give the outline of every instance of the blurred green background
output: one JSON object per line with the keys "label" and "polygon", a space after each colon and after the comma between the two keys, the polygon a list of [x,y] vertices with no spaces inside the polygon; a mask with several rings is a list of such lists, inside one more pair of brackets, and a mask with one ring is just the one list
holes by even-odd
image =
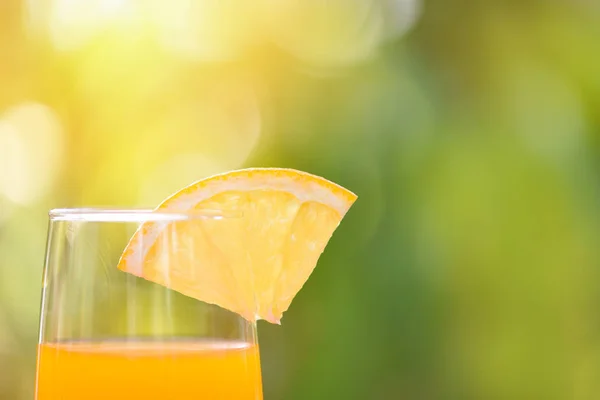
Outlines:
{"label": "blurred green background", "polygon": [[217,172],[247,166],[282,166],[302,169],[331,179],[355,191],[360,198],[331,242],[314,273],[279,326],[259,325],[266,399],[450,399],[599,399],[600,395],[600,3],[592,0],[515,1],[403,0],[260,0],[256,1],[116,0],[1,0],[0,5],[0,400],[32,399],[39,304],[48,208],[78,206],[152,206],[183,185]]}

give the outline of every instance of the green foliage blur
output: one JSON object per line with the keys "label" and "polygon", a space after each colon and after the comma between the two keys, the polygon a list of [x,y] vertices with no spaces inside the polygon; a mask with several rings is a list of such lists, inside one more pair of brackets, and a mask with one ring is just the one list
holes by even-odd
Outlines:
{"label": "green foliage blur", "polygon": [[360,196],[322,257],[318,267],[284,317],[282,327],[259,324],[266,400],[370,399],[596,400],[600,396],[600,5],[596,1],[555,0],[551,1],[366,0],[304,1],[210,2],[110,0],[1,0],[0,5],[0,400],[33,399],[38,317],[48,208],[83,206],[153,206],[176,189],[216,172],[251,166],[293,167],[322,175],[351,189]]}

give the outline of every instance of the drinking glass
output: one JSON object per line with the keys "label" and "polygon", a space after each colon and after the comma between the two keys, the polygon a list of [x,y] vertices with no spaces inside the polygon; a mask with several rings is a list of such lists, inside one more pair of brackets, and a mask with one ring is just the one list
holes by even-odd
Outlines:
{"label": "drinking glass", "polygon": [[[184,247],[173,225],[206,223],[221,224],[239,216],[206,211],[183,213],[144,210],[64,209],[51,211],[43,282],[35,398],[39,400],[66,400],[209,399],[262,400],[262,391],[256,325],[233,313],[213,305],[207,304],[118,269],[118,261],[129,240],[140,226],[147,223],[158,223],[163,229],[165,266],[167,274],[178,267],[169,261],[168,256],[174,250],[187,252],[192,261],[199,250],[188,240]],[[197,273],[202,274],[203,266],[197,266]]]}

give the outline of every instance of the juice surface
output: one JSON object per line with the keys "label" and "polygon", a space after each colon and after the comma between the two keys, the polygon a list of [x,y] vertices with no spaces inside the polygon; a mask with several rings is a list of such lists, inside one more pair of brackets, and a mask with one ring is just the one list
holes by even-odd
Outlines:
{"label": "juice surface", "polygon": [[83,399],[134,400],[162,399],[175,400],[190,399],[201,400],[205,399],[262,400],[262,390],[258,347],[251,344],[230,341],[192,342],[139,342],[65,343],[39,345],[36,400],[79,400]]}

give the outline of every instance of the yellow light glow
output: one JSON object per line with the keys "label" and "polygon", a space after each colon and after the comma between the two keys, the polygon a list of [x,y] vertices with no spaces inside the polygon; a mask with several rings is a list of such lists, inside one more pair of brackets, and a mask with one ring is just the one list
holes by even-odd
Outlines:
{"label": "yellow light glow", "polygon": [[9,200],[18,203],[25,201],[30,197],[30,188],[27,184],[29,172],[28,171],[28,158],[26,146],[19,134],[17,128],[5,120],[0,123],[0,193],[4,194]]}
{"label": "yellow light glow", "polygon": [[257,30],[253,28],[255,9],[249,2],[180,0],[172,1],[155,0],[147,2],[151,5],[149,13],[152,23],[158,28],[158,33],[163,46],[168,50],[184,57],[200,61],[210,61],[230,59],[239,55],[249,43],[255,40]]}
{"label": "yellow light glow", "polygon": [[381,2],[357,0],[331,0],[327,1],[317,0],[291,1],[261,0],[258,4],[260,8],[261,18],[272,41],[305,63],[316,66],[342,66],[365,60],[373,55],[384,34],[384,18],[381,7]]}
{"label": "yellow light glow", "polygon": [[49,25],[50,35],[53,43],[59,50],[72,50],[84,45],[97,34],[113,24],[129,22],[135,17],[135,11],[134,4],[129,0],[54,0],[50,13]]}
{"label": "yellow light glow", "polygon": [[217,160],[211,159],[204,154],[193,153],[189,154],[177,155],[168,160],[146,175],[140,190],[139,203],[145,206],[154,206],[162,201],[166,196],[171,194],[194,181],[222,172],[229,169],[227,165]]}
{"label": "yellow light glow", "polygon": [[46,193],[54,182],[62,164],[63,146],[63,133],[58,119],[51,109],[43,105],[35,103],[25,103],[8,110],[0,120],[0,195],[4,195],[9,200],[18,204],[30,204]]}
{"label": "yellow light glow", "polygon": [[[180,104],[165,118],[153,136],[158,137],[170,137],[173,144],[178,143],[176,153],[141,177],[143,183],[140,194],[140,202],[145,205],[156,204],[169,194],[189,183],[219,172],[242,167],[261,138],[261,117],[256,96],[247,83],[232,78],[228,83],[216,83],[197,94],[192,102]],[[181,151],[183,139],[187,145],[189,152]]]}
{"label": "yellow light glow", "polygon": [[[178,0],[165,1],[159,0],[50,0],[51,4],[46,18],[52,43],[59,50],[75,50],[85,46],[100,34],[109,34],[116,41],[121,40],[123,34],[129,35],[140,29],[154,37],[168,51],[183,57],[201,61],[210,61],[228,59],[239,55],[249,42],[253,41],[258,31],[254,26],[254,9],[249,2]],[[30,15],[38,15],[38,20],[40,12],[32,9]]]}
{"label": "yellow light glow", "polygon": [[306,64],[317,66],[337,66],[355,63],[372,57],[383,41],[401,35],[413,26],[420,14],[422,0],[315,0],[293,1],[259,0],[255,2],[206,0],[47,0],[48,10],[39,11],[37,5],[30,4],[30,17],[36,20],[45,19],[53,45],[60,50],[75,50],[85,46],[100,35],[117,43],[125,37],[130,38],[139,33],[145,38],[152,38],[169,53],[187,59],[200,62],[228,60],[240,57],[250,46],[261,43],[274,43]]}

